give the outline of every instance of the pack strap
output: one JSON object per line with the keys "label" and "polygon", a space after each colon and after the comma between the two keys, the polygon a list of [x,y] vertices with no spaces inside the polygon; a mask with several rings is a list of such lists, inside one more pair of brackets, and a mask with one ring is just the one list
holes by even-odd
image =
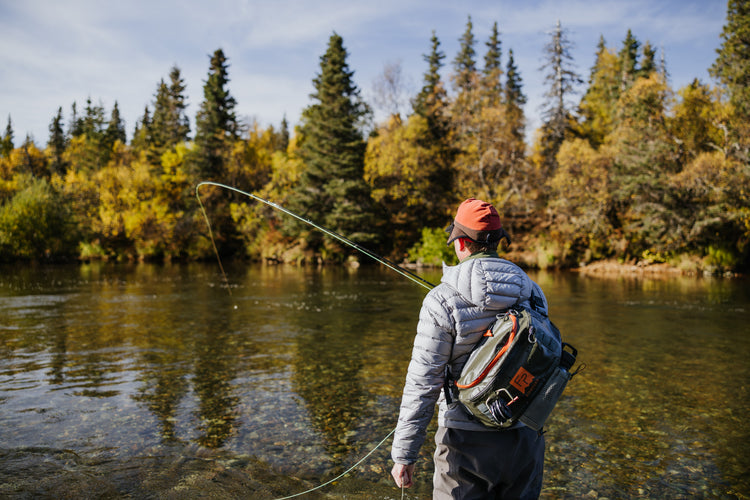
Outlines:
{"label": "pack strap", "polygon": [[534,287],[532,287],[532,291],[529,300],[531,307],[537,312],[546,316],[548,315],[544,311],[544,301],[541,297],[534,293]]}
{"label": "pack strap", "polygon": [[482,381],[507,351],[513,342],[518,329],[518,321],[515,314],[510,314],[513,325],[508,339],[501,349],[497,353],[490,363],[486,367],[478,376],[477,378],[468,384],[461,384],[455,383],[456,386],[461,389],[466,389],[474,387]]}
{"label": "pack strap", "polygon": [[448,370],[446,376],[445,382],[443,386],[444,395],[446,404],[450,406],[452,404],[454,399],[452,394],[455,389],[455,382],[450,375],[450,370]]}

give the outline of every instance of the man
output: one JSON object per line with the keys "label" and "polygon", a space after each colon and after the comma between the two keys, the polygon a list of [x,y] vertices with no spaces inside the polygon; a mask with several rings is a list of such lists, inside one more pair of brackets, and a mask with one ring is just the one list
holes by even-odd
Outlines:
{"label": "man", "polygon": [[543,474],[544,440],[542,435],[520,423],[503,430],[491,429],[474,420],[457,402],[447,405],[443,392],[447,373],[458,376],[472,349],[498,314],[516,305],[528,308],[532,290],[548,307],[541,289],[516,265],[499,257],[496,246],[509,235],[502,229],[499,215],[491,204],[471,198],[460,205],[453,223],[447,230],[459,260],[457,266],[444,266],[441,283],[428,293],[421,308],[411,360],[408,369],[392,451],[393,466],[392,475],[398,487],[412,486],[416,460],[435,407],[439,403],[438,426],[434,459],[433,499],[537,498],[540,494]]}

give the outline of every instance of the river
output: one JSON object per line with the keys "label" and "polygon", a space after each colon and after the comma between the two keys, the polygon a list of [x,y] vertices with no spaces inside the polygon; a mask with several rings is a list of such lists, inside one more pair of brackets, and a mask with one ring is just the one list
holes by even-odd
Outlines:
{"label": "river", "polygon": [[[363,266],[359,268],[238,265],[227,268],[228,287],[215,264],[166,265],[94,263],[65,266],[18,265],[0,267],[0,498],[278,498],[306,491],[339,476],[385,440],[369,457],[343,477],[301,498],[399,499],[402,493],[390,481],[389,434],[395,424],[419,308],[426,290],[383,267]],[[551,316],[587,367],[571,382],[548,422],[543,498],[750,498],[750,284],[745,278],[591,278],[568,272],[531,272],[549,298]],[[418,466],[415,485],[403,498],[430,498],[432,441],[429,437]],[[425,272],[428,281],[439,282],[439,271]]]}

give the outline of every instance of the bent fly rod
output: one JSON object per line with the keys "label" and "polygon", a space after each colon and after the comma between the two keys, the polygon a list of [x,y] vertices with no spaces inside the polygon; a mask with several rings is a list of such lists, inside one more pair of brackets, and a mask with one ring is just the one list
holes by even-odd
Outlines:
{"label": "bent fly rod", "polygon": [[[206,185],[210,185],[229,190],[248,197],[269,206],[286,214],[317,229],[340,242],[357,250],[367,256],[425,288],[429,290],[436,286],[420,276],[400,266],[341,235],[301,216],[280,205],[234,187],[211,181],[203,181],[196,185],[195,189],[197,198],[205,219],[208,225],[209,233],[215,252],[218,259],[218,251],[214,242],[211,226],[205,209],[201,201],[199,193],[199,187]],[[226,280],[226,276],[219,260],[219,264]]]}

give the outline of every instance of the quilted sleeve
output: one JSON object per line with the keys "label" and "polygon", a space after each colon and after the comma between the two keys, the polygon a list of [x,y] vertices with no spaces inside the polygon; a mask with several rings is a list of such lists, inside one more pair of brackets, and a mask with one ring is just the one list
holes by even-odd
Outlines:
{"label": "quilted sleeve", "polygon": [[432,417],[445,380],[446,367],[451,355],[454,333],[449,311],[445,307],[445,301],[441,297],[440,292],[450,289],[443,285],[432,290],[425,298],[421,309],[410,363],[408,367],[397,426],[392,447],[392,457],[395,463],[408,464],[414,463],[417,459],[419,451],[425,439],[427,427]]}

